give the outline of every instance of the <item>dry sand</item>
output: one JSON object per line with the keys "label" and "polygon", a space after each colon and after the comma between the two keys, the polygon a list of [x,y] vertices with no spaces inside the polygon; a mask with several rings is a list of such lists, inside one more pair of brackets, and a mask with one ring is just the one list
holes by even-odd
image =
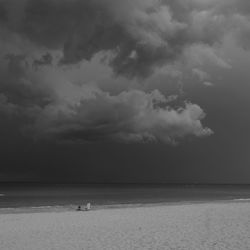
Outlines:
{"label": "dry sand", "polygon": [[92,249],[96,250],[101,249],[173,249],[198,249],[202,250],[209,249],[216,249],[221,250],[225,249],[240,250],[250,249],[250,203],[246,202],[230,202],[226,203],[213,203],[151,206],[147,207],[138,207],[94,210],[87,212],[78,212],[74,211],[66,212],[24,213],[12,214],[0,214],[0,250],[52,250]]}

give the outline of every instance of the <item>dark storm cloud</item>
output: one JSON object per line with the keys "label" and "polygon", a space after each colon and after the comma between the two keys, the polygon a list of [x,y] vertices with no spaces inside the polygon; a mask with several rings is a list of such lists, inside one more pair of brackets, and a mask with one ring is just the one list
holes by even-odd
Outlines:
{"label": "dark storm cloud", "polygon": [[39,84],[39,81],[35,77],[29,70],[30,66],[28,61],[24,55],[18,55],[8,54],[4,57],[4,61],[6,61],[6,67],[5,71],[2,71],[1,78],[0,90],[3,95],[5,95],[9,102],[22,107],[29,107],[33,106],[42,107],[48,103],[52,94],[51,89],[46,88],[46,86]]}
{"label": "dark storm cloud", "polygon": [[[9,20],[8,25],[9,28],[28,38],[32,41],[40,45],[55,49],[63,49],[63,54],[62,63],[76,63],[83,59],[90,60],[95,53],[104,50],[113,52],[113,58],[110,63],[117,74],[123,74],[127,76],[147,76],[155,65],[161,65],[166,61],[174,59],[185,42],[185,29],[186,24],[173,20],[170,12],[167,6],[162,6],[156,1],[130,1],[124,5],[120,0],[121,6],[115,1],[104,0],[100,1],[65,0],[60,2],[55,0],[50,1],[46,0],[39,0],[37,1],[23,1],[22,13],[17,16],[12,14],[13,10],[9,7],[9,18],[15,20]],[[12,5],[6,2],[6,6]]]}
{"label": "dark storm cloud", "polygon": [[154,67],[176,60],[183,50],[190,44],[199,43],[212,44],[220,41],[227,25],[225,25],[228,20],[227,13],[219,12],[224,1],[219,4],[212,3],[215,1],[163,1],[151,0],[121,1],[103,0],[99,1],[75,0],[65,0],[61,1],[53,0],[22,0],[23,5],[18,16],[13,14],[17,11],[9,1],[4,2],[9,12],[9,21],[7,26],[11,29],[28,38],[35,43],[51,49],[63,49],[62,63],[76,63],[84,59],[89,61],[98,51],[110,51],[113,55],[110,64],[116,73],[131,77],[136,76],[146,76],[153,72]]}
{"label": "dark storm cloud", "polygon": [[[184,102],[183,107],[172,109],[170,103],[173,98],[165,98],[157,89],[149,93],[139,90],[132,90],[124,91],[117,95],[112,95],[108,92],[104,91],[97,87],[90,84],[79,86],[66,81],[64,83],[59,77],[59,72],[51,72],[47,69],[41,72],[28,71],[33,67],[28,65],[24,56],[7,55],[8,65],[5,79],[6,83],[1,85],[0,111],[6,116],[25,119],[21,125],[26,134],[32,135],[37,139],[45,139],[73,141],[77,142],[86,141],[103,141],[143,142],[160,141],[167,143],[175,143],[175,141],[188,135],[193,135],[199,137],[210,135],[213,132],[208,128],[203,127],[200,120],[204,118],[204,113],[198,105]],[[53,78],[53,82],[46,85],[46,79],[41,80],[36,74],[46,74],[50,82]],[[58,81],[58,85],[53,85]]]}
{"label": "dark storm cloud", "polygon": [[[224,69],[232,68],[221,51],[226,36],[234,37],[241,46],[246,45],[249,37],[249,29],[248,4],[244,1],[189,0],[185,1],[132,0],[128,1],[116,0],[17,0],[7,1],[1,0],[0,5],[0,53],[1,57],[0,66],[0,110],[6,115],[23,117],[21,127],[36,138],[52,138],[73,141],[113,140],[118,141],[161,141],[169,143],[189,135],[201,137],[212,134],[211,129],[202,126],[201,121],[206,115],[197,104],[186,101],[176,107],[163,95],[161,89],[151,88],[152,92],[137,86],[161,70],[177,80],[178,84],[182,86],[185,72],[190,70],[191,75],[208,86],[213,77],[206,71],[207,66],[214,66]],[[87,62],[94,71],[97,64],[92,63],[97,54],[107,69],[111,68],[116,75],[117,82],[122,77],[137,82],[115,94],[97,85],[95,81],[85,81],[84,71],[82,78],[75,81],[66,75],[70,67],[73,73],[82,62]],[[165,66],[170,66],[167,73]],[[115,79],[110,73],[109,78]],[[97,70],[96,75],[102,74]],[[109,81],[105,75],[105,82]]]}
{"label": "dark storm cloud", "polygon": [[47,65],[51,65],[53,60],[53,56],[52,58],[51,54],[47,53],[43,55],[42,56],[40,59],[35,59],[33,62],[33,66],[36,68],[40,66]]}

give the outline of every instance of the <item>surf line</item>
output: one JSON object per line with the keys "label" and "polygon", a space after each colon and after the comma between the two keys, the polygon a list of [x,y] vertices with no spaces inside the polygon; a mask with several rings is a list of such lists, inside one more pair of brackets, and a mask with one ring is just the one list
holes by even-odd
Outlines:
{"label": "surf line", "polygon": [[236,201],[250,201],[250,198],[239,198],[237,199],[233,199]]}

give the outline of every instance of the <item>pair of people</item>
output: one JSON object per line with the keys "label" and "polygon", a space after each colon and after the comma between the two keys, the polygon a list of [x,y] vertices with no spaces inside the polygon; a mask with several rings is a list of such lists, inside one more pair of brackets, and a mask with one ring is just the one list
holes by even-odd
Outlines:
{"label": "pair of people", "polygon": [[[83,211],[89,211],[91,208],[91,204],[90,203],[86,203],[88,204],[84,207]],[[82,209],[80,205],[79,205],[77,209],[77,211],[82,211]]]}

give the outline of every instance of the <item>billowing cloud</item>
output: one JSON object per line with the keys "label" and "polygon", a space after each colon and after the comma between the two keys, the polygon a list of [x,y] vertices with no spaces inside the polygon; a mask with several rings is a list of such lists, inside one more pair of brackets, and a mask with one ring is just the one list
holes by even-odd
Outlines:
{"label": "billowing cloud", "polygon": [[[205,115],[201,108],[197,105],[189,103],[185,103],[180,107],[174,108],[169,104],[176,99],[171,97],[167,98],[157,90],[147,93],[141,90],[134,89],[123,91],[116,95],[112,95],[108,92],[102,90],[97,86],[91,83],[80,85],[74,84],[60,77],[60,71],[47,68],[40,71],[29,71],[29,67],[25,63],[25,58],[8,55],[10,56],[5,60],[9,60],[7,71],[12,73],[14,79],[10,78],[7,86],[3,87],[0,102],[0,110],[4,115],[25,119],[21,125],[22,129],[28,134],[40,139],[44,138],[49,139],[86,142],[87,141],[106,140],[132,142],[142,142],[159,141],[167,143],[174,143],[180,139],[188,135],[202,137],[212,134],[211,130],[202,126],[201,121]],[[45,74],[45,78],[41,78],[40,74]]]}
{"label": "billowing cloud", "polygon": [[[213,76],[209,69],[231,70],[231,64],[223,49],[226,39],[234,39],[238,46],[248,50],[249,32],[249,15],[250,7],[247,1],[225,0],[218,1],[212,0],[130,0],[126,1],[118,0],[0,0],[0,111],[5,115],[22,116],[20,127],[37,138],[51,137],[59,140],[88,141],[100,140],[135,141],[152,141],[173,142],[188,135],[200,137],[209,135],[213,132],[202,125],[201,121],[204,117],[204,113],[200,106],[177,96],[183,93],[182,87],[189,75],[207,86],[212,86]],[[174,82],[181,91],[173,95],[163,86],[165,82]],[[162,83],[156,84],[156,79]]]}
{"label": "billowing cloud", "polygon": [[156,90],[150,93],[146,93],[138,90],[123,91],[119,95],[113,96],[99,89],[88,86],[84,86],[79,90],[83,94],[70,103],[62,102],[51,103],[43,110],[36,122],[34,128],[40,133],[37,135],[53,136],[68,140],[79,141],[108,140],[135,142],[160,141],[168,143],[174,142],[178,139],[188,135],[192,135],[200,137],[210,135],[213,131],[203,127],[200,120],[204,117],[204,113],[199,106],[189,103],[185,103],[184,107],[174,109],[168,106],[168,101],[160,92]]}
{"label": "billowing cloud", "polygon": [[[154,68],[176,60],[187,47],[197,44],[213,45],[221,42],[225,34],[231,31],[237,33],[239,37],[245,37],[247,17],[241,8],[238,13],[228,14],[236,5],[236,1],[202,1],[192,0],[188,1],[132,0],[127,1],[103,0],[99,1],[95,0],[90,1],[84,0],[65,0],[61,1],[53,0],[25,0],[13,1],[3,1],[2,6],[8,18],[3,18],[2,25],[6,28],[23,36],[38,45],[51,49],[58,49],[63,51],[62,64],[76,63],[82,60],[89,60],[97,53],[101,51],[109,51],[113,55],[110,60],[110,64],[116,74],[122,74],[129,77],[138,76],[146,76],[152,73]],[[245,1],[241,1],[240,5],[244,6]]]}
{"label": "billowing cloud", "polygon": [[205,115],[202,109],[197,105],[189,102],[185,102],[177,107],[172,107],[171,104],[177,98],[173,96],[166,97],[158,90],[154,90],[150,92],[146,92],[142,90],[132,89],[113,94],[103,90],[93,83],[79,85],[71,82],[60,75],[64,72],[57,68],[51,69],[51,66],[45,66],[41,69],[33,69],[32,65],[28,66],[25,57],[9,55],[6,59],[8,63],[6,75],[12,72],[12,77],[6,78],[7,84],[2,84],[2,92],[0,100],[0,110],[3,115],[23,120],[21,123],[21,127],[25,133],[31,135],[37,139],[50,139],[62,141],[73,141],[77,142],[96,141],[146,142],[159,141],[166,143],[173,143],[186,136],[194,136],[201,137],[210,135],[212,132],[209,128],[203,127],[201,121]]}

